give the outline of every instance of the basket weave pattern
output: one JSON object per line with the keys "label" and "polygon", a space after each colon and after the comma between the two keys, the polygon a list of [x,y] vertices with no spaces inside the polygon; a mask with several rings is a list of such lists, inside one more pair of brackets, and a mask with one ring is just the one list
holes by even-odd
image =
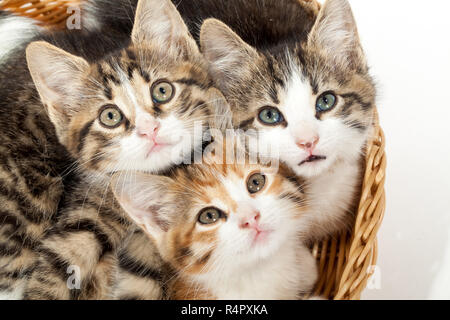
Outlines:
{"label": "basket weave pattern", "polygon": [[[371,266],[376,265],[377,255],[377,243],[376,236],[383,218],[385,207],[385,193],[384,189],[386,162],[385,147],[385,138],[377,117],[373,137],[368,141],[366,155],[366,163],[358,209],[354,226],[351,232],[332,237],[328,240],[314,244],[312,251],[318,262],[320,274],[314,294],[330,299],[348,300],[353,299],[359,299],[371,274]],[[50,27],[63,27],[68,16],[67,7],[79,5],[81,0],[0,0],[0,9],[10,11],[16,14],[36,19],[43,25]],[[314,0],[299,0],[310,3],[318,8],[320,5]]]}
{"label": "basket weave pattern", "polygon": [[64,28],[67,17],[71,14],[67,9],[79,5],[80,0],[8,0],[0,0],[0,10],[9,11],[19,15],[37,20],[41,25],[51,27],[57,27]]}
{"label": "basket weave pattern", "polygon": [[377,241],[376,237],[384,215],[385,207],[385,192],[384,188],[386,164],[385,145],[385,137],[377,119],[373,136],[367,145],[366,158],[366,167],[362,183],[362,190],[355,222],[351,233],[346,233],[314,245],[313,252],[318,261],[320,277],[314,293],[331,299],[346,300],[352,300],[359,299],[367,284],[368,279],[371,275],[371,267],[376,265],[377,255]]}

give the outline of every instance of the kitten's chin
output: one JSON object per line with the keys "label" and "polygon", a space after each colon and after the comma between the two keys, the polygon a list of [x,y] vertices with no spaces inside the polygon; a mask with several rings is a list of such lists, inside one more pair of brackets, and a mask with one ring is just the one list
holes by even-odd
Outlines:
{"label": "kitten's chin", "polygon": [[118,162],[113,166],[110,165],[109,168],[113,168],[113,171],[109,171],[106,173],[111,174],[120,171],[126,172],[133,171],[137,171],[144,172],[152,174],[157,174],[161,172],[165,171],[176,165],[183,163],[183,157],[174,158],[169,155],[165,154],[156,154],[149,157],[143,157],[132,159],[128,159],[128,161],[122,161]]}
{"label": "kitten's chin", "polygon": [[178,144],[168,145],[160,145],[159,148],[152,148],[149,153],[149,148],[141,148],[133,155],[123,151],[120,156],[119,159],[115,165],[110,167],[114,168],[114,172],[121,171],[140,171],[148,173],[157,174],[170,169],[170,168],[184,164],[190,164],[194,151],[189,143],[179,143]]}
{"label": "kitten's chin", "polygon": [[263,259],[269,259],[275,254],[279,251],[285,241],[286,241],[285,234],[280,234],[273,230],[265,233],[252,238],[249,242],[249,246],[247,256],[249,258],[253,261],[259,261]]}

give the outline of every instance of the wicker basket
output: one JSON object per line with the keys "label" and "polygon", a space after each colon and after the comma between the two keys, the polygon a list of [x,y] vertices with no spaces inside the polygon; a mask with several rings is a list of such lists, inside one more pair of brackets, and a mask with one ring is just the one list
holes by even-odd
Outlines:
{"label": "wicker basket", "polygon": [[[378,123],[378,118],[376,114],[376,120],[374,134],[367,146],[366,159],[366,168],[362,183],[362,190],[355,222],[352,232],[343,234],[315,244],[312,250],[318,261],[320,273],[320,277],[314,294],[331,299],[347,300],[354,299],[359,299],[362,292],[365,288],[373,266],[376,264],[377,254],[377,243],[376,236],[383,218],[385,207],[385,193],[384,189],[386,162],[384,134]],[[67,8],[79,4],[81,0],[0,0],[0,9],[10,11],[20,15],[37,19],[43,25],[50,27],[64,27],[67,16]],[[312,4],[319,7],[315,0],[301,0]]]}
{"label": "wicker basket", "polygon": [[385,207],[385,193],[384,188],[386,164],[385,145],[385,139],[384,134],[378,123],[377,113],[374,133],[367,146],[366,155],[366,166],[362,184],[361,195],[355,222],[351,233],[342,234],[321,243],[316,243],[313,248],[313,253],[318,260],[320,273],[320,277],[316,289],[315,294],[338,300],[355,300],[360,298],[362,292],[365,288],[377,259],[377,241],[376,237],[384,215]]}
{"label": "wicker basket", "polygon": [[0,10],[3,10],[13,12],[19,15],[35,19],[43,26],[62,28],[64,28],[67,17],[71,14],[67,9],[70,7],[78,6],[81,0],[9,0],[0,0]]}

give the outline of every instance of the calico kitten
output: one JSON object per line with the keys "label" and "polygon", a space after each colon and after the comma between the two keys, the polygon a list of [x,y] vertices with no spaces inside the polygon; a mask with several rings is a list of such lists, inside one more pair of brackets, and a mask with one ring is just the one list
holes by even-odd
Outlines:
{"label": "calico kitten", "polygon": [[[349,226],[359,188],[364,145],[372,129],[375,100],[375,90],[360,43],[355,21],[348,0],[327,0],[320,10],[316,1],[279,0],[229,0],[225,1],[207,0],[173,0],[210,63],[210,72],[231,105],[233,116],[233,126],[244,130],[253,129],[259,131],[258,144],[271,146],[269,156],[278,157],[290,167],[296,174],[310,179],[311,209],[309,214],[311,228],[308,237],[317,239]],[[128,17],[133,15],[134,2],[116,1],[113,11],[107,10],[105,0],[91,0],[85,6],[85,19],[96,22],[97,28],[129,29]],[[199,26],[204,22],[199,34]]]}
{"label": "calico kitten", "polygon": [[[202,147],[202,132],[227,106],[218,90],[213,87],[204,59],[174,6],[169,1],[143,0],[139,5],[131,40],[118,44],[102,35],[72,34],[43,35],[42,39],[51,39],[60,47],[41,41],[31,43],[26,50],[27,70],[20,54],[10,57],[0,73],[0,107],[3,112],[0,131],[0,200],[5,204],[0,214],[0,290],[11,296],[21,296],[25,281],[32,275],[24,295],[28,298],[83,298],[104,296],[100,283],[111,280],[104,268],[113,264],[114,255],[131,229],[127,219],[120,215],[108,192],[109,174],[118,170],[160,172],[191,157],[191,152]],[[82,282],[94,289],[90,291],[70,291],[66,284],[68,266],[79,266],[82,271]],[[36,251],[42,256],[36,267]],[[200,123],[198,134],[194,134],[196,122]],[[48,230],[47,237],[41,246],[41,239]],[[83,192],[73,191],[82,186]]]}
{"label": "calico kitten", "polygon": [[175,272],[166,281],[168,299],[296,299],[310,292],[317,278],[317,268],[315,260],[309,250],[299,240],[299,233],[304,227],[303,217],[306,201],[302,181],[290,178],[292,173],[282,167],[278,172],[260,164],[225,164],[217,158],[206,158],[203,164],[197,164],[176,169],[167,177],[137,173],[131,176],[117,173],[113,179],[112,187],[123,208],[154,242],[163,259]]}
{"label": "calico kitten", "polygon": [[348,0],[327,0],[321,9],[315,22],[307,37],[303,39],[293,36],[270,46],[256,48],[245,42],[225,24],[215,19],[209,19],[204,22],[200,36],[202,51],[211,64],[211,73],[231,105],[234,127],[257,130],[259,143],[272,146],[271,150],[298,175],[309,179],[310,208],[307,213],[311,227],[308,237],[317,239],[349,226],[353,205],[358,193],[361,173],[362,150],[372,129],[375,90],[359,40],[356,24]]}

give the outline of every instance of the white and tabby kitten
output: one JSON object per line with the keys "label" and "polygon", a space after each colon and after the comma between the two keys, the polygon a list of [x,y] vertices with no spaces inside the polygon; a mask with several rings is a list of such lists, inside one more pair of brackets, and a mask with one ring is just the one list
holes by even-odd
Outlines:
{"label": "white and tabby kitten", "polygon": [[[215,113],[219,115],[221,107],[228,108],[220,92],[212,86],[212,81],[207,72],[207,66],[195,42],[173,4],[168,1],[145,0],[139,3],[135,26],[131,34],[131,44],[120,46],[91,62],[83,54],[83,48],[78,49],[77,56],[45,42],[32,42],[27,49],[27,63],[34,83],[53,123],[60,141],[77,161],[83,171],[101,175],[120,170],[138,170],[150,172],[159,172],[190,158],[192,151],[202,147],[202,132],[210,125]],[[68,32],[66,42],[77,35]],[[199,123],[200,132],[195,134],[195,123]]]}

